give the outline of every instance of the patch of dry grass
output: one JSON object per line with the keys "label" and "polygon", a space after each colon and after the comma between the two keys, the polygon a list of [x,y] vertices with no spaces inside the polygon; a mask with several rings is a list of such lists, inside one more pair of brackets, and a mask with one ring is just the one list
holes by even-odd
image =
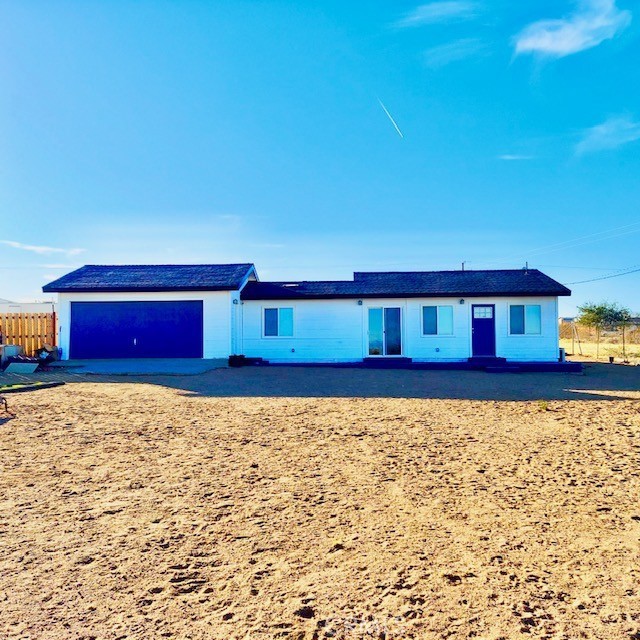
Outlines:
{"label": "patch of dry grass", "polygon": [[[569,339],[560,339],[560,347],[565,349],[567,353],[572,353],[577,356],[587,357],[596,360],[596,353],[599,351],[598,361],[608,361],[610,355],[619,360],[623,360],[623,353],[622,344],[616,343],[601,342],[598,350],[596,342],[575,341],[573,342]],[[628,344],[625,346],[626,358],[631,361],[640,361],[640,345],[634,344]]]}

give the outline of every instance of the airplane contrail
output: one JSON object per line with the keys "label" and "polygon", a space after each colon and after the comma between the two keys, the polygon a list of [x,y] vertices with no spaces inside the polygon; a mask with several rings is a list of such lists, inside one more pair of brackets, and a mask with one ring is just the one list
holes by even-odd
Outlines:
{"label": "airplane contrail", "polygon": [[401,138],[404,138],[404,136],[394,119],[389,112],[381,100],[378,97],[378,102],[393,125],[395,129]]}

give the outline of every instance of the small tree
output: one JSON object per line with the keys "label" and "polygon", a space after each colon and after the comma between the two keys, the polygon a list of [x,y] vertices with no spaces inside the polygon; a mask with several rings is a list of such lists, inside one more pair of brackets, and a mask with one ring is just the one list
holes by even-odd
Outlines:
{"label": "small tree", "polygon": [[615,308],[611,310],[610,320],[612,325],[622,330],[622,350],[623,358],[626,362],[626,349],[625,330],[631,323],[631,313],[629,309],[624,307],[618,307],[613,305]]}
{"label": "small tree", "polygon": [[578,323],[596,329],[596,359],[599,359],[599,350],[600,334],[603,328],[623,328],[623,356],[626,357],[624,334],[624,328],[630,324],[631,314],[627,308],[621,307],[615,303],[602,302],[597,304],[589,302],[578,308],[579,313],[577,319]]}
{"label": "small tree", "polygon": [[595,328],[596,332],[596,360],[599,356],[599,352],[600,330],[605,326],[606,308],[606,303],[595,304],[595,303],[588,302],[583,305],[578,307],[578,316],[576,320],[578,323],[591,328]]}

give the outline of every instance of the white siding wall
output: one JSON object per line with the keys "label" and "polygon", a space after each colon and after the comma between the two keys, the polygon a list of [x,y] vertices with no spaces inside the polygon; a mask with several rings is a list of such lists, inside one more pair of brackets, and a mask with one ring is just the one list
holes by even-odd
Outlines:
{"label": "white siding wall", "polygon": [[[496,304],[496,354],[509,360],[532,361],[556,361],[558,353],[557,299],[552,297],[538,298],[469,298],[459,305],[459,300],[450,298],[426,299],[364,299],[360,306],[356,300],[246,301],[242,304],[233,304],[233,300],[239,298],[239,291],[216,292],[98,293],[59,294],[58,313],[58,339],[65,358],[69,356],[70,301],[139,301],[204,300],[204,358],[224,358],[236,352],[251,357],[261,357],[276,362],[346,362],[359,360],[367,356],[367,311],[369,307],[402,307],[403,354],[417,361],[463,361],[471,355],[471,304]],[[542,313],[542,335],[524,335],[512,336],[508,334],[508,304],[540,304]],[[454,313],[454,334],[450,336],[422,336],[422,305],[452,305]],[[264,307],[294,307],[294,337],[263,337],[263,311]]]}
{"label": "white siding wall", "polygon": [[[403,355],[418,361],[453,361],[466,360],[471,354],[471,304],[494,304],[496,324],[496,355],[510,360],[529,361],[558,361],[557,297],[515,298],[468,298],[461,305],[458,298],[418,299],[364,299],[361,307],[355,299],[345,300],[246,301],[242,305],[242,335],[239,341],[246,356],[263,358],[276,362],[308,362],[355,361],[367,356],[367,308],[372,307],[402,307]],[[542,331],[541,335],[508,335],[509,304],[537,304],[541,305]],[[454,314],[454,334],[450,336],[422,336],[422,305],[452,305]],[[264,307],[292,307],[294,311],[294,337],[263,337],[263,311]]]}
{"label": "white siding wall", "polygon": [[232,299],[240,297],[237,291],[220,291],[218,292],[152,292],[130,293],[60,293],[58,305],[58,345],[63,349],[63,358],[68,360],[69,354],[70,302],[107,302],[130,301],[171,301],[202,300],[204,323],[203,348],[204,358],[226,358],[232,353],[232,306],[238,309],[239,305],[232,305]]}
{"label": "white siding wall", "polygon": [[[496,306],[497,323],[496,328],[496,345],[497,355],[511,360],[532,361],[557,361],[559,354],[559,330],[558,321],[557,298],[553,297],[539,298],[523,298],[511,298]],[[541,304],[541,316],[542,330],[540,335],[508,335],[508,308],[507,304]]]}
{"label": "white siding wall", "polygon": [[[262,357],[269,360],[278,361],[320,362],[325,361],[354,361],[364,358],[364,342],[363,307],[357,305],[357,300],[309,300],[301,302],[277,301],[272,302],[254,301],[245,301],[242,306],[243,320],[243,354],[250,357]],[[263,337],[263,311],[264,307],[294,307],[294,337]]]}

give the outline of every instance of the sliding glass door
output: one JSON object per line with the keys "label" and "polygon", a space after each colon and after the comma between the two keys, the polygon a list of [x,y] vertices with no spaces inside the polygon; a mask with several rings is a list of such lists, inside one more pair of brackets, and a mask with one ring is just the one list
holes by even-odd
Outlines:
{"label": "sliding glass door", "polygon": [[397,307],[390,307],[386,308],[368,308],[368,355],[373,356],[384,356],[401,355],[402,350],[401,327],[401,308]]}

